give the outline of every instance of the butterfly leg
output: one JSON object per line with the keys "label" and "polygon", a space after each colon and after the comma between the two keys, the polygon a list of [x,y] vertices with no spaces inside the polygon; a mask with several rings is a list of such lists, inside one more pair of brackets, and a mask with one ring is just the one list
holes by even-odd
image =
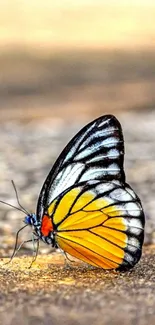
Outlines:
{"label": "butterfly leg", "polygon": [[21,243],[19,247],[17,247],[18,243],[18,241],[19,233],[28,225],[26,225],[24,226],[18,230],[17,234],[16,232],[16,237],[14,249],[12,255],[9,260],[8,262],[4,263],[4,265],[5,265],[11,262],[14,257],[17,253],[24,243],[25,241]]}
{"label": "butterfly leg", "polygon": [[68,256],[66,252],[64,252],[65,258],[72,263],[75,261],[73,260],[71,260]]}
{"label": "butterfly leg", "polygon": [[[28,268],[30,269],[35,261],[37,257],[39,249],[39,245],[40,241],[39,243],[39,238],[35,238],[33,232],[32,234],[32,239],[31,240],[33,244],[33,256],[32,261],[29,267]],[[36,248],[35,246],[35,241],[37,244]]]}
{"label": "butterfly leg", "polygon": [[67,269],[72,269],[73,268],[68,262],[68,261],[72,263],[75,262],[69,258],[67,254],[67,253],[60,249],[61,252],[64,257],[64,268]]}
{"label": "butterfly leg", "polygon": [[31,240],[27,240],[26,242],[25,240],[18,246],[19,247],[15,249],[11,257],[8,262],[4,263],[4,265],[9,264],[16,255],[17,253],[25,243],[27,243],[32,242],[32,238]]}

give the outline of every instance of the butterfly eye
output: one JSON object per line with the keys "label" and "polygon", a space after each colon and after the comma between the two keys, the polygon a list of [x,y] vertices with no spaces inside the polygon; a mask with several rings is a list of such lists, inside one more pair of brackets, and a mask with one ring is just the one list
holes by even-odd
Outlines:
{"label": "butterfly eye", "polygon": [[32,224],[32,216],[31,215],[27,215],[24,220],[25,224],[30,225]]}
{"label": "butterfly eye", "polygon": [[34,214],[29,214],[25,217],[24,222],[28,225],[35,225],[36,221],[36,215]]}

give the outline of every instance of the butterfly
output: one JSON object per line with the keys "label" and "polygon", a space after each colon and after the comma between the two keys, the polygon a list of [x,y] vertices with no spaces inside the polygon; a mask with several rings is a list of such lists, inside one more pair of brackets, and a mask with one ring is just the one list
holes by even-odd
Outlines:
{"label": "butterfly", "polygon": [[91,265],[105,269],[115,269],[124,270],[132,268],[139,260],[141,256],[144,237],[144,227],[145,221],[144,214],[140,199],[132,189],[125,181],[125,175],[123,167],[124,159],[124,140],[121,126],[118,120],[112,115],[106,115],[98,118],[87,125],[77,133],[64,149],[56,161],[45,181],[41,190],[38,200],[36,214],[27,214],[24,220],[25,224],[31,226],[36,237],[46,243],[60,249],[69,254]]}

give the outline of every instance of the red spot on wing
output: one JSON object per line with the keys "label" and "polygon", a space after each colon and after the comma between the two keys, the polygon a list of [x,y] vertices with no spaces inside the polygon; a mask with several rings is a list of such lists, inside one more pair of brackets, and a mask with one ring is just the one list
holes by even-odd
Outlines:
{"label": "red spot on wing", "polygon": [[51,219],[46,215],[44,215],[42,219],[41,232],[43,236],[48,236],[51,231],[53,231],[53,224]]}

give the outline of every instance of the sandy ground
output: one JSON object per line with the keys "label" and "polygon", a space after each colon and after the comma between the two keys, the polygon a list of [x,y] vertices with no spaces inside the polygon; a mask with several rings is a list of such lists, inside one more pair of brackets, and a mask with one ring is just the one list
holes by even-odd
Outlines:
{"label": "sandy ground", "polygon": [[[34,211],[40,187],[54,161],[70,138],[90,119],[106,113],[114,113],[121,122],[125,138],[126,155],[125,160],[125,168],[128,181],[142,200],[146,217],[145,244],[155,243],[155,221],[154,216],[155,210],[154,189],[155,171],[154,167],[155,155],[154,147],[155,131],[155,120],[154,63],[149,58],[146,63],[143,57],[138,76],[144,75],[143,62],[145,62],[148,70],[148,64],[150,60],[149,79],[147,81],[134,78],[134,74],[129,78],[116,84],[109,79],[100,87],[82,88],[71,87],[69,91],[62,87],[63,91],[59,94],[61,88],[58,83],[57,93],[54,99],[55,87],[50,95],[54,78],[47,77],[47,69],[52,76],[49,64],[40,76],[40,80],[30,67],[26,76],[18,79],[14,73],[7,79],[1,82],[1,101],[0,105],[1,117],[0,137],[1,167],[0,171],[1,175],[0,197],[5,201],[17,204],[10,180],[14,178],[22,202],[27,209]],[[47,255],[47,250],[43,255],[39,255],[36,262],[31,269],[28,268],[31,262],[31,256],[21,256],[14,259],[12,263],[4,265],[5,261],[4,256],[10,256],[14,245],[15,233],[20,227],[23,219],[21,215],[7,207],[1,206],[0,231],[0,324],[7,325],[40,325],[45,324],[85,325],[89,324],[102,325],[124,324],[139,325],[155,325],[155,276],[154,272],[155,260],[155,245],[145,247],[141,261],[131,272],[121,273],[113,271],[109,272],[98,269],[93,269],[79,262],[71,263],[71,268],[64,267],[64,258],[56,252]],[[124,76],[123,65],[118,65],[119,75]],[[135,64],[127,64],[134,73],[134,65],[137,66],[138,59]],[[31,254],[31,248],[27,245],[25,252]],[[117,68],[111,78],[117,77]],[[31,84],[32,74],[36,78]],[[78,80],[75,69],[74,78]],[[23,239],[29,234],[23,233]],[[8,70],[10,75],[10,67],[7,63]],[[124,75],[128,76],[128,69]],[[60,94],[61,101],[57,101]],[[70,77],[70,72],[65,75]],[[23,71],[20,66],[19,71]],[[74,117],[76,111],[76,120]]]}
{"label": "sandy ground", "polygon": [[155,263],[155,246],[149,246],[144,248],[143,256],[139,264],[132,270],[125,273],[121,273],[114,271],[107,271],[87,266],[80,262],[75,261],[74,263],[69,262],[68,266],[64,266],[64,257],[58,253],[54,253],[49,255],[39,255],[36,262],[31,269],[28,268],[31,262],[31,257],[23,256],[14,259],[10,264],[4,265],[5,259],[1,260],[0,265],[0,287],[1,291],[0,296],[0,324],[10,325],[11,324],[31,325],[38,324],[68,324],[66,325],[93,324],[97,325],[104,324],[138,324],[143,325],[147,324],[151,325],[155,324],[155,275],[154,271]]}

